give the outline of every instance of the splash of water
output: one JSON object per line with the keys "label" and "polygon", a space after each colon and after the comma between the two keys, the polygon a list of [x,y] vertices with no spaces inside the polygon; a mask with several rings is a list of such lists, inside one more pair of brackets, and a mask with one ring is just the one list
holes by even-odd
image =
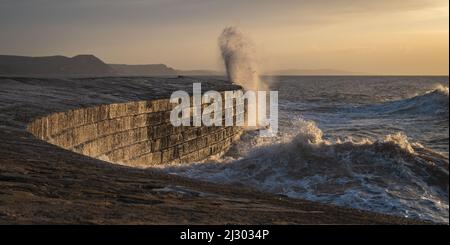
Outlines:
{"label": "splash of water", "polygon": [[236,27],[226,27],[223,31],[219,38],[219,44],[228,77],[230,81],[241,86],[245,89],[255,91],[264,89],[259,77],[255,49],[252,41],[246,36]]}
{"label": "splash of water", "polygon": [[441,84],[437,84],[432,91],[428,91],[431,92],[437,92],[448,97],[449,95],[449,87]]}
{"label": "splash of water", "polygon": [[321,129],[312,121],[300,119],[291,121],[291,126],[278,137],[263,139],[247,134],[222,158],[198,163],[158,166],[171,173],[208,181],[256,188],[263,191],[285,195],[291,197],[311,200],[402,216],[448,223],[448,195],[448,159],[408,140],[407,136],[401,132],[387,135],[382,139],[375,140],[346,138],[341,140],[325,138]]}

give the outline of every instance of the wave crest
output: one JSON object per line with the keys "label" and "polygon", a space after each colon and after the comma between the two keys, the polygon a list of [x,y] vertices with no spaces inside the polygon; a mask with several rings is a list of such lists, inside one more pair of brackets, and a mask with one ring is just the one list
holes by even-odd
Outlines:
{"label": "wave crest", "polygon": [[380,113],[397,115],[398,114],[411,114],[415,115],[419,114],[424,115],[433,115],[448,116],[449,112],[449,88],[445,86],[441,85],[437,85],[433,90],[429,91],[424,94],[403,100],[387,102],[379,105],[372,106],[368,109],[374,109]]}
{"label": "wave crest", "polygon": [[436,92],[448,97],[449,97],[449,87],[447,86],[445,86],[441,84],[437,85],[436,85],[434,89],[430,92]]}

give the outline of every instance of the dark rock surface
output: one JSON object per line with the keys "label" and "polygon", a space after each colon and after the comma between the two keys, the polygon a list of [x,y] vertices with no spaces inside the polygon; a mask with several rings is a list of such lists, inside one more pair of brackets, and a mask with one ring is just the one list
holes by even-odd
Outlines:
{"label": "dark rock surface", "polygon": [[203,80],[186,77],[182,78],[163,78],[127,77],[71,79],[5,78],[0,78],[0,224],[9,224],[89,223],[98,224],[297,224],[411,224],[420,222],[402,218],[288,198],[256,191],[249,189],[203,182],[165,174],[149,169],[138,169],[115,165],[72,152],[47,143],[36,138],[26,130],[27,124],[35,118],[44,116],[52,113],[86,106],[168,97],[172,91],[180,89],[191,91],[193,82],[202,82],[203,92],[212,89],[221,90],[236,89],[236,87],[219,80]]}

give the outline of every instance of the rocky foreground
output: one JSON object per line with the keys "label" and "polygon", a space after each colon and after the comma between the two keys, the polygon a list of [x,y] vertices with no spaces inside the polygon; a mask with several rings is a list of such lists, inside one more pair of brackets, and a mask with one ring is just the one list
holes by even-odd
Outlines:
{"label": "rocky foreground", "polygon": [[416,224],[422,222],[396,217],[295,199],[264,193],[249,189],[203,182],[166,174],[149,169],[138,169],[116,165],[69,151],[39,140],[26,130],[27,124],[37,118],[56,112],[95,105],[170,97],[171,92],[180,89],[190,91],[193,82],[201,82],[205,92],[210,89],[222,90],[236,88],[222,81],[212,79],[176,78],[114,77],[108,78],[61,79],[7,78],[0,78],[0,224],[186,224]]}

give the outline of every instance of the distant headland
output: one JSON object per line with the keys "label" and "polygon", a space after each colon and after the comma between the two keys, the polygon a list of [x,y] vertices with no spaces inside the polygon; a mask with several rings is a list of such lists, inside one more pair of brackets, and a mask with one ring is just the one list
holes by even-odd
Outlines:
{"label": "distant headland", "polygon": [[[34,57],[10,55],[0,55],[0,76],[175,76],[179,75],[196,76],[221,76],[225,75],[225,71],[203,69],[193,70],[186,70],[176,69],[165,64],[144,64],[140,65],[118,64],[109,64],[92,54],[83,54],[69,57],[59,55]],[[267,75],[364,75],[347,71],[331,69],[286,69],[284,70],[278,70],[267,72]]]}

